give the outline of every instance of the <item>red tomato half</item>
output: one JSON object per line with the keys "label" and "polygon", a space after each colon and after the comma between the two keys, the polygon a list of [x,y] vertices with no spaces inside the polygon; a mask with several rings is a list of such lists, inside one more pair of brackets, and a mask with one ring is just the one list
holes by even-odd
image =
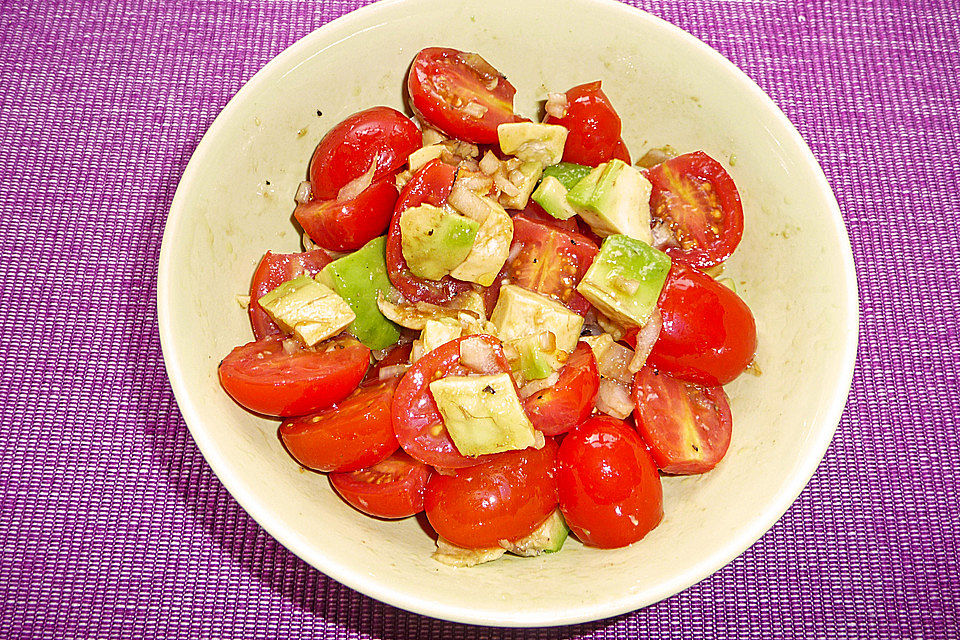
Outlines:
{"label": "red tomato half", "polygon": [[467,457],[459,453],[444,426],[438,409],[428,387],[429,383],[440,378],[452,376],[464,376],[475,373],[460,364],[460,342],[469,339],[481,339],[492,347],[497,370],[489,373],[510,372],[510,366],[504,355],[499,340],[491,336],[483,335],[465,337],[449,342],[426,354],[411,367],[402,378],[394,396],[393,411],[394,427],[401,447],[414,458],[431,465],[444,468],[460,468],[476,465],[491,456]]}
{"label": "red tomato half", "polygon": [[514,121],[513,100],[516,90],[503,75],[478,55],[447,48],[426,48],[418,53],[411,66],[407,80],[407,88],[413,110],[433,126],[452,137],[474,143],[487,144],[498,144],[497,125]]}
{"label": "red tomato half", "polygon": [[370,349],[352,338],[338,338],[321,344],[315,349],[299,348],[291,354],[283,349],[283,337],[270,336],[261,340],[237,347],[221,362],[218,371],[221,385],[234,400],[251,411],[267,415],[284,417],[305,415],[328,407],[342,400],[354,390],[362,379],[369,365]]}
{"label": "red tomato half", "polygon": [[499,540],[516,540],[528,534],[543,522],[558,503],[555,469],[557,446],[549,437],[541,450],[530,448],[501,453],[479,465],[459,470],[453,475],[435,474],[428,483],[425,499],[425,512],[431,524],[440,536],[456,545],[469,548],[496,547]]}
{"label": "red tomato half", "polygon": [[756,327],[753,316],[746,304],[732,291],[697,269],[674,261],[657,304],[661,312],[663,325],[659,337],[646,362],[660,371],[680,379],[708,386],[726,385],[744,371],[754,356],[757,344]]}
{"label": "red tomato half", "polygon": [[629,160],[629,154],[621,138],[621,120],[607,97],[601,89],[601,81],[597,81],[574,87],[566,92],[568,104],[567,114],[563,118],[547,117],[545,123],[563,125],[569,131],[564,150],[563,161],[595,166],[616,157]]}
{"label": "red tomato half", "polygon": [[386,458],[399,447],[393,428],[391,414],[392,397],[399,378],[391,378],[381,382],[373,381],[364,384],[342,401],[318,413],[285,421],[280,427],[279,435],[288,452],[303,466],[323,472],[348,472],[368,467]]}
{"label": "red tomato half", "polygon": [[390,176],[406,163],[408,156],[422,146],[422,135],[415,123],[398,111],[383,105],[353,114],[338,124],[325,135],[314,152],[309,170],[312,191],[314,199],[325,200],[335,198],[343,186],[367,172],[376,156],[377,163],[373,181]]}
{"label": "red tomato half", "polygon": [[589,418],[598,393],[600,377],[595,357],[591,348],[585,342],[580,342],[560,371],[557,383],[550,387],[532,395],[523,401],[525,411],[536,429],[548,436],[553,436],[565,433]]}
{"label": "red tomato half", "polygon": [[258,299],[282,283],[302,275],[314,276],[331,261],[330,256],[320,248],[309,252],[289,254],[276,254],[268,251],[261,260],[254,274],[251,286],[248,313],[255,338],[259,339],[271,335],[283,333],[258,303]]}
{"label": "red tomato half", "polygon": [[410,179],[401,191],[391,223],[386,245],[386,259],[388,275],[392,283],[408,301],[423,301],[435,304],[441,304],[470,289],[470,284],[445,276],[439,282],[420,278],[411,273],[403,256],[400,226],[400,218],[406,210],[426,203],[439,207],[445,203],[451,191],[457,169],[436,159],[426,164]]}
{"label": "red tomato half", "polygon": [[659,468],[667,474],[697,474],[712,470],[725,454],[731,441],[732,419],[726,395],[721,387],[705,387],[675,379],[650,367],[644,367],[634,377],[633,395],[636,406],[635,416],[638,430]]}
{"label": "red tomato half", "polygon": [[425,488],[432,472],[430,467],[411,458],[401,450],[397,450],[391,456],[369,468],[347,473],[331,473],[329,479],[334,488],[345,501],[362,512],[372,516],[391,519],[408,517],[423,511]]}
{"label": "red tomato half", "polygon": [[626,423],[608,416],[600,416],[587,421],[565,436],[559,450],[557,468],[560,507],[567,523],[578,538],[586,544],[603,548],[622,547],[641,539],[661,521],[663,514],[661,481],[655,464],[637,433]]}
{"label": "red tomato half", "polygon": [[293,215],[310,238],[321,247],[335,251],[354,251],[385,232],[389,224],[397,198],[397,189],[391,180],[387,179],[372,184],[354,198],[342,201],[336,200],[317,200],[307,203],[298,204]]}
{"label": "red tomato half", "polygon": [[706,268],[721,263],[732,254],[741,240],[743,229],[743,211],[738,191],[731,177],[718,162],[702,151],[698,151],[673,158],[651,168],[648,175],[653,187],[651,198],[651,218],[665,224],[671,231],[679,245],[664,248],[667,253],[697,267]]}

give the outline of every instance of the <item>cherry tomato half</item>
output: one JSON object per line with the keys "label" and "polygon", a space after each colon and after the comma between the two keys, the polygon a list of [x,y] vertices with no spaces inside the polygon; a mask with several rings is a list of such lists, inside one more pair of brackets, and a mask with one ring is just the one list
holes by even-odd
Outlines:
{"label": "cherry tomato half", "polygon": [[440,536],[456,545],[469,548],[496,547],[499,540],[516,540],[528,534],[545,520],[558,503],[555,469],[557,446],[549,437],[541,450],[531,448],[500,453],[479,465],[456,471],[454,475],[435,474],[428,483],[425,499],[425,510],[429,521]]}
{"label": "cherry tomato half", "polygon": [[301,275],[314,276],[333,259],[323,250],[317,249],[308,252],[288,254],[277,254],[268,251],[261,260],[254,274],[251,285],[248,312],[254,336],[258,339],[268,336],[283,333],[258,303],[259,298],[283,283]]}
{"label": "cherry tomato half", "polygon": [[614,158],[625,159],[629,162],[629,154],[621,138],[621,120],[607,97],[601,89],[601,81],[597,81],[574,87],[566,92],[568,107],[566,115],[562,118],[547,116],[546,123],[561,125],[569,129],[563,155],[563,161],[591,166],[595,166]]}
{"label": "cherry tomato half", "polygon": [[678,261],[674,261],[657,304],[662,316],[662,330],[646,362],[660,371],[680,379],[708,386],[726,385],[746,369],[755,354],[757,343],[755,320],[749,308],[735,293],[706,274]]}
{"label": "cherry tomato half", "polygon": [[469,339],[481,339],[493,349],[496,370],[488,373],[509,372],[510,366],[504,355],[499,340],[487,334],[456,339],[437,348],[420,358],[404,375],[394,395],[393,414],[395,432],[402,448],[413,457],[433,466],[452,469],[466,467],[478,464],[491,456],[467,457],[459,453],[443,424],[442,417],[429,389],[429,383],[443,377],[468,375],[474,373],[460,363],[460,343]]}
{"label": "cherry tomato half", "polygon": [[478,55],[447,48],[434,48],[421,50],[414,59],[407,78],[407,88],[413,110],[434,127],[454,138],[480,144],[493,144],[498,142],[497,125],[514,121],[513,100],[516,90],[503,75]]}
{"label": "cherry tomato half", "polygon": [[323,472],[348,472],[368,467],[386,458],[399,447],[393,428],[391,415],[392,397],[399,378],[391,378],[383,381],[371,381],[362,385],[344,400],[318,413],[285,421],[279,427],[279,435],[288,452],[303,466]]}
{"label": "cherry tomato half", "polygon": [[697,474],[712,470],[725,454],[731,441],[732,419],[726,395],[721,387],[705,387],[675,379],[650,367],[644,367],[634,377],[633,395],[636,405],[635,416],[638,430],[659,468],[665,473],[678,474]]}
{"label": "cherry tomato half", "polygon": [[651,217],[667,226],[679,245],[666,247],[665,251],[672,257],[676,257],[696,267],[705,268],[721,263],[734,252],[742,237],[743,227],[743,211],[738,191],[731,177],[719,163],[701,150],[672,158],[650,169],[648,176],[653,186],[651,197]]}
{"label": "cherry tomato half", "polygon": [[397,189],[391,180],[387,179],[372,184],[355,197],[347,200],[315,200],[311,202],[298,204],[293,215],[307,234],[318,246],[335,251],[354,251],[385,232],[389,224],[397,198]]}
{"label": "cherry tomato half", "polygon": [[565,436],[559,450],[557,468],[560,507],[568,526],[584,544],[605,548],[622,547],[641,539],[661,521],[663,514],[661,481],[655,464],[637,433],[626,423],[608,416],[601,416],[590,419]]}
{"label": "cherry tomato half", "polygon": [[343,186],[367,172],[376,156],[377,163],[373,181],[389,177],[407,162],[408,156],[422,146],[422,134],[414,122],[395,109],[383,106],[378,106],[351,115],[328,132],[317,146],[308,169],[314,199],[325,200],[335,198]]}
{"label": "cherry tomato half", "polygon": [[221,385],[234,400],[251,411],[267,415],[284,417],[304,415],[324,409],[342,400],[354,390],[362,379],[369,365],[370,350],[353,338],[336,338],[311,349],[299,347],[290,354],[283,348],[284,339],[278,335],[269,337],[237,347],[221,362],[218,371]]}
{"label": "cherry tomato half", "polygon": [[600,378],[596,361],[592,349],[584,342],[580,342],[572,353],[559,373],[559,380],[552,386],[530,396],[523,401],[525,411],[536,429],[548,436],[553,436],[565,433],[583,422],[590,416],[598,393]]}
{"label": "cherry tomato half", "polygon": [[391,456],[369,468],[347,473],[332,473],[328,476],[332,486],[346,502],[366,514],[377,517],[392,519],[409,517],[423,511],[425,488],[432,472],[430,467],[411,458],[401,450],[397,450]]}

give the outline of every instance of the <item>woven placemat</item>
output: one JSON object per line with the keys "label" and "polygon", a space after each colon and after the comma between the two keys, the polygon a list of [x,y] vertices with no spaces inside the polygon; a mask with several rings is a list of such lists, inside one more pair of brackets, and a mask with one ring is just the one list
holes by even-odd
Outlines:
{"label": "woven placemat", "polygon": [[811,145],[838,197],[852,240],[861,293],[860,351],[851,397],[833,444],[807,489],[773,529],[733,563],[701,583],[653,607],[595,624],[540,630],[494,630],[444,623],[374,602],[317,572],[276,543],[234,502],[206,465],[183,423],[164,372],[156,326],[155,281],[163,224],[179,178],[200,137],[229,98],[267,61],[303,35],[364,2],[91,2],[80,0],[26,3],[7,0],[0,8],[0,234],[4,246],[0,268],[0,387],[4,419],[0,440],[0,636],[14,638],[230,638],[289,637],[358,638],[583,638],[960,637],[958,382],[960,290],[960,162],[960,5],[948,2],[882,0],[705,2],[645,0],[638,5],[694,33],[740,66],[781,106]]}

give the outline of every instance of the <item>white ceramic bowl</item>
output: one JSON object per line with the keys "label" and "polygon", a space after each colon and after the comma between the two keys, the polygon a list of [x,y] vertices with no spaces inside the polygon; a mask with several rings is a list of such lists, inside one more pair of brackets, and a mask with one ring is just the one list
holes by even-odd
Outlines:
{"label": "white ceramic bowl", "polygon": [[[655,17],[611,1],[401,0],[373,4],[324,26],[281,53],[236,94],[201,141],[184,174],[170,212],[162,244],[158,285],[159,325],[168,373],[184,418],[211,467],[240,504],[276,539],[320,571],[367,595],[405,609],[440,618],[484,625],[546,626],[594,620],[637,609],[679,592],[721,568],[759,538],[786,510],[813,474],[836,428],[849,390],[857,340],[857,291],[849,243],[834,196],[812,154],[781,111],[738,69],[700,41]],[[253,269],[265,250],[298,251],[299,239],[290,221],[294,193],[321,134],[350,113],[381,103],[403,109],[402,86],[407,68],[417,50],[434,44],[479,52],[517,86],[516,110],[531,117],[545,94],[598,78],[622,117],[626,142],[635,156],[667,143],[683,151],[702,148],[726,166],[740,188],[746,214],[745,238],[727,268],[758,320],[760,377],[745,375],[728,386],[735,423],[731,449],[717,470],[699,477],[664,479],[665,519],[646,539],[626,549],[599,551],[570,540],[561,553],[532,559],[509,558],[470,569],[451,569],[429,559],[435,545],[414,519],[386,523],[362,516],[335,497],[324,476],[303,471],[285,454],[276,436],[277,423],[252,416],[233,403],[217,384],[216,364],[233,347],[251,339],[246,315],[234,298],[247,289]]]}

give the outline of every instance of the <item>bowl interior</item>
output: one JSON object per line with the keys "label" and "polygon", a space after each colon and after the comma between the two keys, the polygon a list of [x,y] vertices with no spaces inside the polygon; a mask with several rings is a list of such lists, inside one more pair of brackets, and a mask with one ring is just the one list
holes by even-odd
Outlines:
{"label": "bowl interior", "polygon": [[[160,328],[169,375],[186,422],[212,468],[245,509],[278,540],[315,567],[351,587],[396,606],[437,617],[480,624],[538,626],[593,620],[638,608],[678,592],[726,564],[766,531],[791,503],[813,473],[836,427],[849,387],[856,341],[856,290],[849,244],[834,198],[813,156],[782,114],[749,79],[705,45],[659,19],[613,2],[591,0],[537,1],[400,0],[374,4],[323,27],[281,54],[238,93],[201,141],[177,191],[163,240],[158,288]],[[480,52],[517,87],[517,112],[535,118],[545,94],[598,78],[623,119],[624,137],[635,159],[651,147],[670,144],[682,151],[703,149],[724,164],[740,188],[746,216],[744,240],[726,270],[758,319],[760,376],[745,375],[727,387],[734,416],[734,437],[728,456],[715,471],[700,477],[664,479],[666,518],[645,540],[622,550],[597,551],[569,541],[561,554],[529,559],[508,558],[471,569],[452,570],[429,559],[435,544],[416,521],[383,522],[361,516],[334,496],[324,476],[302,471],[279,446],[276,422],[254,417],[236,406],[218,386],[215,367],[230,349],[251,339],[245,311],[237,303],[264,251],[299,251],[299,239],[290,221],[295,191],[322,134],[349,113],[381,103],[403,109],[402,85],[408,65],[417,50],[433,44]]]}

